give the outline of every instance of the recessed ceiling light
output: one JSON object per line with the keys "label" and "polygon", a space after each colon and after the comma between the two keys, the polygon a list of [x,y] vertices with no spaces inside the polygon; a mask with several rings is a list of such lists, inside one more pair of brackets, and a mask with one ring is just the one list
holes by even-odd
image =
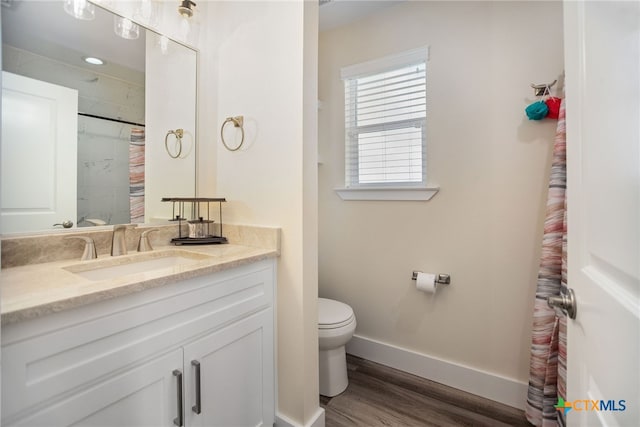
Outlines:
{"label": "recessed ceiling light", "polygon": [[105,63],[105,61],[99,58],[95,57],[83,57],[83,60],[88,63],[94,65],[104,65]]}

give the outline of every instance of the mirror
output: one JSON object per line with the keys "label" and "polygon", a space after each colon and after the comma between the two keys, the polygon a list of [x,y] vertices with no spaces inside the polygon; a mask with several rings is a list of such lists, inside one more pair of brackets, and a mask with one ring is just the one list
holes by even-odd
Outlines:
{"label": "mirror", "polygon": [[[8,0],[2,6],[2,66],[3,70],[2,149],[2,234],[35,231],[51,231],[66,221],[73,221],[73,227],[164,221],[172,217],[172,207],[160,201],[163,197],[194,197],[196,174],[196,51],[140,26],[138,39],[124,39],[114,32],[117,15],[95,4],[95,18],[91,20],[76,19],[65,12],[62,1]],[[106,61],[103,66],[83,62],[86,57],[96,57]],[[176,138],[177,129],[183,129],[181,141]]]}

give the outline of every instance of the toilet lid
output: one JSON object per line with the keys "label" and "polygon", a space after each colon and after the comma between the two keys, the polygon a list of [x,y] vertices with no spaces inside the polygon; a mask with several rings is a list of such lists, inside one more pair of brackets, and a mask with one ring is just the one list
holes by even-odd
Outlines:
{"label": "toilet lid", "polygon": [[348,305],[338,301],[322,298],[318,298],[318,325],[320,329],[329,329],[338,328],[353,322],[354,314],[352,308]]}

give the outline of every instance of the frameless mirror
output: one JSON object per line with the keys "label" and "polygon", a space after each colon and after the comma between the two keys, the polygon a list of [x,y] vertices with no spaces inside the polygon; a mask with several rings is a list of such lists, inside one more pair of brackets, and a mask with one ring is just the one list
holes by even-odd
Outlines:
{"label": "frameless mirror", "polygon": [[[133,23],[95,5],[95,17],[90,20],[78,19],[65,12],[62,1],[2,0],[2,151],[1,180],[2,234],[51,230],[71,221],[74,227],[149,222],[171,218],[172,206],[161,203],[162,197],[194,197],[196,173],[196,51],[140,26],[137,39],[122,38],[123,25],[131,31]],[[177,138],[179,128],[182,139]]]}

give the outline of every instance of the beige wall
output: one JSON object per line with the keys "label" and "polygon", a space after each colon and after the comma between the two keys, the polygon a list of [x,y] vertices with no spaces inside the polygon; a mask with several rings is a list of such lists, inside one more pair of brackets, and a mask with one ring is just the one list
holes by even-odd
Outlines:
{"label": "beige wall", "polygon": [[[518,381],[527,381],[531,318],[546,197],[546,185],[556,121],[531,122],[524,115],[524,108],[534,99],[530,84],[556,80],[563,70],[562,2],[535,2],[407,2],[385,10],[383,14],[320,35],[319,62],[319,97],[324,103],[319,115],[319,244],[319,295],[341,300],[353,306],[359,324],[355,334]],[[339,77],[341,67],[424,45],[432,47],[427,70],[428,100],[428,180],[442,190],[429,202],[390,202],[342,201],[333,190],[344,185],[343,85]],[[413,270],[451,274],[452,284],[432,296],[417,291],[410,279]]]}
{"label": "beige wall", "polygon": [[303,392],[305,425],[310,421],[316,421],[319,408],[318,358],[319,354],[318,346],[317,311],[318,285],[318,171],[317,167],[318,155],[318,117],[317,112],[318,90],[318,3],[314,1],[304,1],[304,39],[303,86],[303,175],[302,183],[303,199],[302,217],[303,221],[303,304],[304,346],[304,383]]}
{"label": "beige wall", "polygon": [[[278,262],[277,320],[278,413],[293,423],[301,425],[313,418],[318,411],[317,282],[317,114],[317,29],[304,23],[317,21],[317,2],[263,2],[209,2],[207,50],[213,56],[206,59],[211,67],[203,72],[201,82],[208,86],[199,94],[205,99],[215,99],[214,113],[206,118],[206,126],[216,130],[210,139],[201,142],[214,147],[218,163],[208,163],[207,167],[216,169],[216,195],[226,197],[228,202],[224,207],[224,218],[228,223],[279,226],[282,230],[282,254]],[[218,134],[225,117],[244,115],[245,143],[239,151],[231,152],[223,148]],[[233,139],[233,125],[225,127],[228,142]],[[206,79],[215,79],[216,84],[206,83]]]}

